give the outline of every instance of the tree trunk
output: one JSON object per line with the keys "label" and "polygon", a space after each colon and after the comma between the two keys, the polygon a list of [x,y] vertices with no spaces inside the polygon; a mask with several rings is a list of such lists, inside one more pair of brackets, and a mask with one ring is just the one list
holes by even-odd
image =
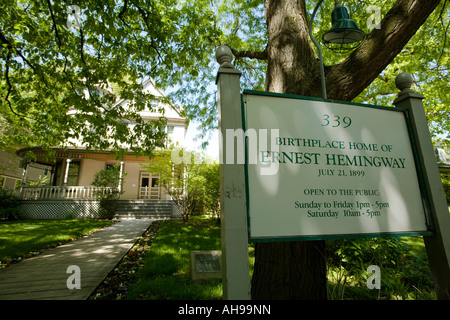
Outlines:
{"label": "tree trunk", "polygon": [[[309,95],[313,92],[321,92],[321,88],[314,88],[321,83],[317,79],[320,74],[319,65],[308,31],[307,15],[304,1],[286,0],[266,0],[266,17],[269,38],[266,51],[268,62],[266,77],[266,91],[290,94]],[[281,242],[257,243],[255,251],[255,263],[252,281],[252,299],[327,299],[326,284],[326,274],[325,241],[298,241],[296,242]]]}
{"label": "tree trunk", "polygon": [[252,299],[259,300],[287,300],[291,299],[306,300],[324,300],[327,296],[326,284],[325,241],[299,241],[295,242],[274,242],[260,243],[256,244],[255,253],[255,261],[251,292]]}

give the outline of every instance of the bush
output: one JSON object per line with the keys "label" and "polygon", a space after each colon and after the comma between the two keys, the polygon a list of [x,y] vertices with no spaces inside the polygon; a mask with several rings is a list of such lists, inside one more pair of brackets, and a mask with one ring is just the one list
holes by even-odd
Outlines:
{"label": "bush", "polygon": [[[327,260],[329,279],[334,284],[328,288],[330,299],[359,299],[363,298],[376,299],[382,298],[387,299],[435,299],[434,287],[428,262],[422,239],[418,237],[395,238],[382,237],[378,238],[360,238],[340,240],[327,240]],[[381,273],[381,290],[368,290],[366,286],[368,276],[367,269],[371,264],[380,267]]]}
{"label": "bush", "polygon": [[[103,188],[110,187],[115,188],[122,182],[123,178],[126,174],[124,171],[122,174],[122,178],[120,178],[120,164],[116,164],[104,170],[102,170],[96,173],[92,185]],[[115,216],[117,199],[119,195],[118,189],[114,189],[113,193],[105,194],[102,191],[100,194],[100,204],[99,213],[101,219],[111,219]]]}
{"label": "bush", "polygon": [[450,180],[447,175],[441,174],[441,179],[443,184],[445,195],[446,195],[447,203],[450,203]]}
{"label": "bush", "polygon": [[105,198],[101,198],[100,201],[100,218],[103,219],[111,219],[114,217],[116,210],[116,205],[117,201],[114,199]]}
{"label": "bush", "polygon": [[15,196],[12,192],[4,189],[0,189],[0,219],[15,220],[19,218],[20,214],[20,206],[19,197]]}
{"label": "bush", "polygon": [[383,268],[394,268],[401,257],[405,253],[406,249],[405,245],[401,242],[399,238],[362,238],[359,239],[331,240],[327,242],[327,253],[330,265],[341,267],[345,268],[349,276],[359,280],[363,280],[368,266],[373,265],[377,265]]}

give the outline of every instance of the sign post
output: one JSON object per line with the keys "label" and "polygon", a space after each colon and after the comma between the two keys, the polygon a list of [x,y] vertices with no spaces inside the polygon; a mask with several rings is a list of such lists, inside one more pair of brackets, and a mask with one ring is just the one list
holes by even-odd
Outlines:
{"label": "sign post", "polygon": [[244,149],[229,148],[225,141],[228,130],[232,132],[242,132],[242,125],[240,79],[241,73],[231,64],[232,54],[228,46],[222,45],[217,49],[216,58],[220,65],[216,82],[218,89],[218,104],[220,136],[223,138],[219,140],[220,155],[220,180],[221,230],[223,285],[223,297],[227,300],[250,300],[250,286],[248,242],[244,164],[237,159],[244,154]]}
{"label": "sign post", "polygon": [[416,144],[425,184],[426,191],[428,195],[432,222],[434,228],[432,236],[424,237],[424,241],[434,282],[438,299],[450,299],[450,216],[447,205],[431,140],[429,133],[428,124],[424,111],[422,102],[423,96],[415,92],[410,88],[413,82],[411,75],[404,73],[400,73],[396,78],[395,82],[397,87],[401,91],[394,103],[396,107],[407,109],[411,120],[413,134]]}

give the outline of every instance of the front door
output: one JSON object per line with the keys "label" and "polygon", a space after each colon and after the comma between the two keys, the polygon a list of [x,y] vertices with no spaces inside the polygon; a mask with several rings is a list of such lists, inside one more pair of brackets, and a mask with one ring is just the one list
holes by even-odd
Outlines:
{"label": "front door", "polygon": [[159,184],[158,185],[159,175],[151,174],[153,173],[142,172],[140,175],[139,200],[140,199],[159,200],[161,195],[161,188]]}

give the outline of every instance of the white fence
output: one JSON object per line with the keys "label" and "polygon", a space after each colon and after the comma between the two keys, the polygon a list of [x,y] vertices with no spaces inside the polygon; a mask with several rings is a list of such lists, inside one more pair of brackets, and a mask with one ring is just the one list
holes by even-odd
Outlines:
{"label": "white fence", "polygon": [[39,200],[62,199],[72,199],[93,200],[101,198],[103,195],[112,194],[117,191],[117,188],[108,187],[102,188],[96,187],[74,186],[32,186],[22,187],[20,195],[23,200]]}

